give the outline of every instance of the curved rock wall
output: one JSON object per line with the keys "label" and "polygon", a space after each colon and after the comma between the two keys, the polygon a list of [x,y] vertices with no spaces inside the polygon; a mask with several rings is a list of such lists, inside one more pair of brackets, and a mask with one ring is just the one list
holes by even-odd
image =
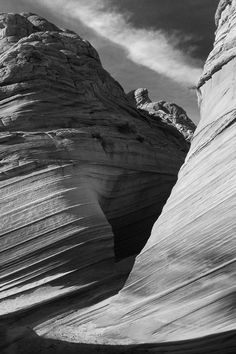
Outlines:
{"label": "curved rock wall", "polygon": [[[111,295],[118,283],[119,274],[111,269],[105,273],[112,264],[108,259],[103,268],[101,260],[98,274],[90,265],[85,273],[75,272],[83,261],[76,258],[83,246],[78,244],[79,252],[71,253],[69,258],[58,258],[68,264],[70,258],[75,260],[70,267],[63,265],[63,271],[72,270],[81,277],[77,285],[84,285],[87,291],[69,299],[61,297],[59,302],[55,301],[45,305],[39,301],[40,307],[6,320],[13,328],[8,329],[5,342],[7,349],[17,353],[26,352],[29,344],[37,351],[75,353],[83,350],[92,353],[102,352],[115,353],[124,352],[177,353],[233,353],[235,349],[235,299],[234,295],[236,210],[235,199],[236,184],[235,135],[235,104],[234,56],[219,66],[219,58],[223,58],[229,42],[234,44],[236,4],[234,0],[220,3],[217,19],[218,26],[215,47],[208,60],[198,90],[201,103],[201,121],[195,133],[190,150],[178,177],[178,181],[152,230],[151,235],[145,247],[137,257],[129,277],[119,294],[92,305],[92,301],[88,305],[88,297],[104,296],[105,291]],[[171,176],[170,168],[175,167],[177,158],[176,148],[179,135],[164,129],[160,122],[150,128],[145,120],[146,116],[139,115],[132,119],[138,133],[127,129],[127,123],[112,129],[116,117],[109,112],[109,133],[96,132],[92,140],[87,138],[90,129],[72,131],[76,137],[59,140],[54,130],[39,135],[28,132],[22,136],[30,141],[46,140],[47,149],[37,148],[31,157],[40,150],[41,156],[53,156],[53,168],[40,167],[38,174],[45,168],[53,204],[57,209],[58,194],[62,196],[58,206],[66,206],[67,214],[65,220],[73,215],[68,211],[71,206],[79,218],[77,233],[87,238],[94,229],[90,222],[94,217],[105,238],[108,255],[113,234],[99,206],[103,204],[103,210],[109,210],[111,220],[115,219],[117,203],[112,204],[112,196],[120,197],[120,190],[130,198],[120,200],[120,204],[128,208],[128,200],[133,200],[127,176],[135,170],[135,181],[142,186],[139,171],[160,175]],[[15,270],[7,272],[5,285],[9,288],[16,282],[20,291],[24,283],[32,283],[29,262],[25,265],[13,255]],[[22,182],[31,172],[24,173],[26,166],[22,167],[25,177],[15,176],[20,167],[13,164],[9,170],[4,172],[8,177],[3,183],[3,191]],[[75,279],[64,273],[60,284],[52,284],[51,290],[58,296],[61,290],[72,291]],[[88,197],[91,208],[86,209],[86,205],[74,205],[77,194],[81,200]],[[162,149],[165,140],[160,131],[167,133],[175,147],[167,145],[167,150]],[[60,156],[60,162],[69,157],[69,167],[55,164],[55,156]],[[33,328],[49,346],[44,346],[26,326]],[[115,171],[120,171],[126,171],[121,184],[118,177],[114,182]],[[92,213],[86,226],[82,213],[88,210]],[[51,276],[59,275],[51,262],[56,254],[46,263],[52,266]],[[126,344],[135,344],[150,343],[143,347],[135,346],[127,349]],[[33,184],[33,190],[42,193],[41,187]],[[152,138],[150,146],[138,145]],[[130,123],[134,109],[128,106]],[[38,294],[32,291],[27,293],[27,299]],[[12,298],[11,304],[15,312],[16,299]],[[11,163],[20,150],[15,148]],[[100,257],[96,253],[91,247],[92,257]],[[107,345],[99,347],[90,343],[102,343]],[[41,198],[48,204],[47,193]],[[14,247],[23,246],[18,239]],[[104,135],[106,140],[115,144],[104,144]],[[31,187],[32,183],[27,183],[25,191]],[[28,193],[23,193],[26,205]],[[13,211],[11,219],[18,221]],[[96,163],[92,162],[91,156],[96,156]],[[100,233],[95,248],[100,244]],[[91,344],[80,347],[81,342]],[[22,274],[15,276],[21,267]],[[24,302],[20,309],[28,307]],[[16,325],[25,327],[16,330]],[[4,304],[11,299],[5,297]],[[140,193],[146,195],[146,188]],[[52,209],[41,207],[42,211]],[[101,279],[95,280],[101,272]],[[11,149],[14,144],[6,144]],[[31,343],[39,343],[37,348]],[[2,141],[8,141],[6,135]],[[49,161],[44,158],[37,161]],[[115,344],[124,344],[115,348]],[[36,178],[38,184],[42,179]],[[153,193],[152,202],[156,198]],[[80,241],[76,237],[75,244]],[[155,133],[159,139],[154,139]]]}
{"label": "curved rock wall", "polygon": [[[235,40],[236,0],[220,6],[215,46],[207,61],[199,86],[199,93],[201,97],[201,121],[195,133],[190,150],[178,177],[178,181],[152,230],[149,240],[137,258],[128,280],[119,294],[107,307],[107,314],[103,313],[103,318],[97,320],[97,325],[105,328],[103,335],[111,339],[129,340],[135,342],[153,342],[189,339],[227,331],[235,330],[235,244],[236,222],[236,130],[235,119],[236,115],[235,98],[236,87],[235,83],[236,61],[234,55],[229,57],[229,52],[235,52]],[[228,347],[227,354],[233,348]],[[217,349],[212,347],[210,353]]]}
{"label": "curved rock wall", "polygon": [[117,290],[122,282],[127,271],[116,272],[114,261],[136,254],[141,250],[149,235],[151,227],[158,216],[176,180],[178,171],[190,146],[177,131],[160,122],[153,124],[130,105],[122,88],[102,67],[97,53],[91,45],[73,32],[60,29],[34,14],[1,14],[0,19],[1,38],[0,45],[0,178],[1,208],[0,214],[1,236],[0,244],[1,252],[0,262],[1,296],[0,314],[7,315],[71,294],[93,290],[98,297]]}

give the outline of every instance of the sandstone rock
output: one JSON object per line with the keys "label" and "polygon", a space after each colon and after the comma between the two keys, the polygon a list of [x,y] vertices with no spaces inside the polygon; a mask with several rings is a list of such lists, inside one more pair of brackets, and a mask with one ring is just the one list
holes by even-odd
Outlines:
{"label": "sandstone rock", "polygon": [[148,90],[145,88],[139,88],[139,89],[132,91],[127,95],[130,102],[134,105],[142,112],[148,113],[149,118],[162,121],[167,124],[177,129],[184,137],[187,141],[191,141],[193,135],[196,128],[195,124],[189,119],[186,112],[180,107],[174,103],[169,103],[165,101],[152,102],[148,95]]}
{"label": "sandstone rock", "polygon": [[217,27],[219,24],[219,20],[221,19],[223,11],[224,11],[227,6],[227,5],[231,5],[232,1],[233,0],[220,0],[215,16],[215,22]]}
{"label": "sandstone rock", "polygon": [[[111,342],[118,337],[120,341],[133,343],[148,342],[163,342],[204,337],[211,334],[231,333],[233,342],[225,342],[216,347],[214,342],[206,349],[204,353],[230,353],[236,350],[235,323],[235,262],[236,200],[236,119],[235,80],[236,58],[228,56],[228,46],[235,52],[235,41],[236,1],[232,0],[220,8],[215,46],[207,61],[204,72],[199,84],[199,93],[201,97],[201,121],[196,131],[186,160],[180,171],[177,182],[159,218],[153,227],[151,235],[145,247],[137,257],[133,268],[125,285],[118,295],[106,304],[106,312],[103,306],[103,316],[95,321],[97,332],[102,331],[103,337],[110,338]],[[228,58],[219,68],[219,62],[223,63],[222,58]]]}
{"label": "sandstone rock", "polygon": [[216,13],[216,22],[219,30],[216,31],[216,35],[214,48],[210,54],[204,68],[203,74],[199,82],[198,87],[200,87],[214,75],[214,73],[218,71],[229,62],[234,59],[236,55],[235,38],[235,29],[230,26],[235,22],[234,15],[231,10],[233,5],[234,5],[234,1],[230,0],[221,0],[218,9]]}
{"label": "sandstone rock", "polygon": [[63,30],[33,14],[2,14],[0,18],[1,35],[0,76],[0,174],[1,208],[0,218],[1,232],[1,256],[0,261],[1,275],[1,297],[0,312],[2,316],[40,306],[54,300],[59,309],[63,308],[62,303],[55,301],[69,295],[76,294],[76,304],[82,307],[118,291],[127,274],[126,263],[118,266],[114,261],[138,254],[148,238],[152,225],[160,213],[176,180],[179,169],[184,160],[189,145],[177,131],[160,122],[151,122],[129,103],[123,89],[102,67],[98,54],[90,44],[71,31]]}
{"label": "sandstone rock", "polygon": [[[115,271],[110,270],[110,274],[102,274],[99,282],[95,276],[113,266],[110,260],[102,267],[99,261],[100,269],[96,273],[90,262],[84,274],[78,266],[85,262],[76,258],[85,254],[79,245],[81,233],[77,231],[74,244],[76,251],[56,259],[58,263],[53,264],[53,254],[45,258],[45,263],[30,273],[29,264],[11,255],[13,261],[2,268],[6,273],[6,284],[10,289],[15,282],[21,296],[4,298],[6,309],[5,326],[3,332],[6,353],[99,353],[203,353],[235,353],[234,283],[233,278],[235,270],[234,237],[236,228],[235,193],[236,188],[235,139],[235,59],[230,60],[219,70],[217,62],[210,55],[207,63],[213,68],[212,76],[204,74],[198,88],[201,99],[201,121],[195,133],[188,156],[179,174],[178,181],[153,229],[147,244],[138,256],[126,284],[118,294],[99,302],[106,290],[107,294],[114,294],[119,276],[114,277]],[[79,211],[74,209],[73,198],[83,201],[86,196],[93,209],[81,204],[85,216],[90,209],[96,218],[98,229],[104,234],[106,227],[107,211],[102,214],[100,210],[113,210],[113,216],[117,213],[115,206],[122,206],[123,220],[129,204],[130,196],[134,195],[132,207],[136,211],[137,191],[133,192],[132,182],[137,181],[143,200],[148,194],[142,186],[141,172],[146,171],[147,186],[151,186],[149,179],[151,171],[160,177],[160,160],[163,168],[173,167],[180,150],[178,135],[174,136],[176,129],[156,120],[151,127],[146,115],[138,112],[128,103],[122,90],[115,101],[121,103],[116,111],[112,98],[104,102],[112,104],[103,113],[103,119],[96,126],[103,123],[103,130],[92,134],[96,142],[91,145],[90,130],[83,121],[83,128],[54,129],[34,132],[5,132],[2,141],[7,148],[4,156],[10,168],[7,179],[3,181],[2,191],[10,198],[22,191],[22,195],[19,199],[19,206],[23,203],[25,190],[32,188],[32,193],[45,193],[44,200],[50,194],[39,185],[43,183],[42,163],[46,163],[45,174],[50,193],[62,195],[62,199],[58,201],[58,206],[67,205],[67,217],[78,217]],[[58,301],[51,296],[47,304],[40,297],[49,290],[39,285],[38,309],[25,304],[37,295],[34,289],[22,292],[22,286],[32,284],[33,275],[37,281],[45,278],[43,271],[46,277],[58,275],[61,279],[57,284],[46,278]],[[235,0],[221,11],[221,18],[234,23],[236,8]],[[89,250],[91,259],[97,255],[93,248],[98,247],[101,259],[108,253],[109,241],[104,254],[99,247],[101,235],[99,230],[99,235]],[[215,47],[224,49],[225,27],[220,19],[217,34],[222,42],[216,41]],[[120,187],[120,169],[139,171],[131,182],[129,174],[125,174]],[[62,277],[54,268],[58,265],[64,272],[68,272],[70,259],[72,259],[70,266],[75,275],[68,279],[67,273]],[[71,294],[71,287],[76,277],[80,277],[73,289],[75,293],[74,297],[62,297],[61,288]],[[86,238],[90,237],[93,227],[91,219],[87,217]],[[35,209],[41,212],[57,209],[44,205]],[[127,123],[117,128],[117,115]],[[162,156],[157,142],[167,144]],[[28,312],[15,313],[17,300],[20,310],[28,308]],[[232,24],[228,29],[228,37],[234,36],[234,28]],[[137,146],[137,134],[142,134],[144,141]],[[112,230],[107,228],[107,241],[113,238]],[[19,215],[13,212],[11,220],[21,221]],[[48,251],[61,250],[54,244],[49,248],[45,247]],[[103,208],[103,197],[110,202],[109,207]],[[152,143],[152,149],[144,145],[148,138]],[[25,161],[33,164],[26,173]],[[13,247],[24,246],[19,238]],[[62,162],[66,160],[70,165],[62,170]],[[168,135],[168,139],[160,135],[161,128]],[[13,318],[8,317],[10,305],[13,310]],[[30,261],[40,254],[37,248]],[[77,292],[83,282],[85,292]],[[116,191],[116,202],[109,200]],[[104,146],[104,138],[110,142],[109,146]],[[91,283],[89,289],[87,281],[89,274]],[[54,138],[63,134],[62,141]],[[101,175],[105,181],[101,189]],[[109,121],[109,127],[104,135],[104,130]],[[125,199],[119,199],[122,190]],[[115,179],[114,166],[118,169]],[[21,142],[27,137],[27,145]],[[16,165],[16,159],[24,166]],[[69,196],[64,192],[71,188]],[[72,246],[65,238],[68,248]],[[35,215],[32,208],[30,218]],[[154,198],[150,193],[147,200]],[[167,143],[170,137],[172,144]],[[31,146],[33,151],[29,157]]]}

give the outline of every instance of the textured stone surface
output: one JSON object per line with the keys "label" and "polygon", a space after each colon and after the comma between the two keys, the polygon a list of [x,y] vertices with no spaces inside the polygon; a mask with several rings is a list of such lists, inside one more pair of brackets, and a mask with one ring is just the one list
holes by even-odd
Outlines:
{"label": "textured stone surface", "polygon": [[145,88],[140,88],[130,92],[127,96],[131,103],[137,107],[140,111],[144,113],[148,113],[149,118],[161,121],[177,129],[184,137],[187,141],[191,141],[193,135],[196,128],[195,124],[189,119],[186,112],[180,107],[174,103],[169,103],[165,101],[152,102],[148,95],[148,90]]}
{"label": "textured stone surface", "polygon": [[[102,67],[98,54],[92,46],[73,32],[60,29],[34,14],[2,14],[0,18],[1,35],[0,78],[0,176],[1,210],[0,216],[1,234],[0,246],[1,250],[0,266],[1,270],[1,300],[0,311],[2,315],[17,312],[71,294],[85,292],[88,302],[93,298],[101,298],[119,289],[127,273],[126,266],[115,265],[114,258],[118,260],[139,253],[149,236],[152,225],[158,216],[176,180],[178,171],[183,162],[189,146],[178,131],[161,122],[151,122],[129,103],[123,89]],[[84,306],[87,301],[81,300]]]}
{"label": "textured stone surface", "polygon": [[[119,294],[99,302],[105,290],[111,294],[119,276],[114,280],[114,274],[107,281],[91,286],[91,290],[69,298],[60,298],[58,302],[43,303],[27,312],[16,314],[11,318],[7,316],[0,334],[4,340],[4,353],[100,353],[184,353],[188,354],[235,353],[235,299],[234,295],[236,210],[235,199],[236,184],[235,111],[235,59],[230,60],[219,70],[218,63],[210,54],[206,67],[206,73],[209,64],[213,69],[211,77],[203,74],[204,80],[199,83],[199,96],[201,103],[201,121],[195,133],[188,156],[179,174],[178,180],[159,218],[155,224],[148,242],[137,258],[128,280]],[[126,152],[125,160],[130,156],[129,164],[136,157],[135,164],[144,170],[144,157],[148,156],[149,170],[160,163],[160,151],[155,142],[155,133],[160,141],[159,131],[154,124],[150,129],[144,120],[147,115],[137,115],[132,119],[139,133],[146,139],[151,133],[152,141],[152,148],[146,156],[143,151],[137,156],[136,141],[133,149],[130,144],[134,135],[129,135],[129,144],[123,132],[122,136],[129,148]],[[225,50],[224,41],[235,33],[232,19],[235,18],[236,2],[232,0],[232,4],[220,9],[221,18],[225,18],[224,24],[219,18],[217,35],[221,42],[217,40],[215,44],[221,54]],[[101,157],[102,175],[106,175],[104,157],[109,158],[97,148],[96,157]],[[20,177],[13,177],[2,188],[12,188]],[[114,116],[110,111],[109,129],[106,138],[111,137]],[[124,158],[113,152],[113,161],[119,160],[121,166]],[[12,271],[12,278],[7,278],[9,287],[17,279]],[[69,149],[77,156],[83,145],[81,141],[79,148]],[[85,172],[84,183],[88,181],[88,175],[95,181],[93,174]],[[60,284],[67,291],[66,275]],[[88,161],[89,152],[84,148],[80,156],[86,155]],[[127,196],[126,183],[122,183],[122,189]],[[77,182],[69,181],[68,186],[77,186]],[[3,139],[4,145],[8,141],[9,135],[5,135]],[[155,151],[157,158],[153,160],[151,151]],[[105,220],[101,217],[101,223],[105,230]],[[17,300],[13,298],[10,306],[14,306]],[[73,199],[75,194],[73,189],[69,201]],[[127,207],[127,199],[120,204]],[[108,239],[113,237],[108,228]],[[27,276],[18,276],[19,282]],[[58,177],[53,178],[53,184],[57,183]],[[224,25],[228,20],[228,33]],[[8,173],[15,173],[14,166]],[[92,198],[96,210],[96,199]],[[91,148],[94,157],[94,147],[95,143]],[[64,173],[59,179],[70,174]],[[58,287],[53,290],[59,294]],[[69,169],[75,170],[70,164]],[[89,167],[86,161],[85,169]]]}
{"label": "textured stone surface", "polygon": [[232,3],[232,0],[220,0],[215,16],[215,22],[217,27],[219,24],[219,20],[220,20],[222,16],[222,12],[224,11],[226,7]]}
{"label": "textured stone surface", "polygon": [[225,65],[229,62],[236,57],[236,52],[235,39],[236,35],[235,22],[235,13],[231,11],[232,7],[234,4],[234,0],[221,0],[218,9],[216,13],[216,23],[218,26],[216,33],[214,49],[213,49],[208,58],[204,68],[203,74],[199,82],[198,87],[200,87],[213,76],[215,72],[219,71]]}
{"label": "textured stone surface", "polygon": [[[236,221],[236,127],[235,123],[236,109],[236,91],[235,78],[236,60],[233,56],[222,67],[218,67],[219,59],[228,55],[227,49],[228,43],[235,51],[235,42],[236,0],[221,9],[221,17],[218,22],[215,46],[207,61],[203,75],[204,80],[200,82],[201,110],[201,120],[193,139],[190,150],[178,176],[178,180],[159,218],[153,227],[151,235],[145,247],[137,257],[129,278],[120,293],[107,306],[107,312],[103,311],[103,317],[97,319],[97,330],[104,328],[103,336],[136,342],[151,342],[168,341],[194,338],[229,331],[235,331],[235,245]],[[227,349],[211,347],[208,352],[220,351],[230,353],[235,350],[235,332],[234,333],[234,347],[229,342]],[[206,76],[211,67],[211,76]]]}

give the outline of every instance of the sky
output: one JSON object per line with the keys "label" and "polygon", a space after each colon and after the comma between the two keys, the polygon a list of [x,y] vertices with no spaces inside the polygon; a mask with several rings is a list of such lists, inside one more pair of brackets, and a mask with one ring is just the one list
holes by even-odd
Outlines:
{"label": "sky", "polygon": [[46,18],[60,27],[71,29],[90,42],[97,50],[104,67],[123,87],[126,92],[141,87],[149,89],[150,98],[154,101],[164,100],[177,103],[185,109],[190,117],[196,124],[199,120],[199,111],[197,105],[196,93],[194,88],[202,71],[203,65],[213,45],[215,28],[214,15],[219,0],[0,0],[0,12],[33,12]]}

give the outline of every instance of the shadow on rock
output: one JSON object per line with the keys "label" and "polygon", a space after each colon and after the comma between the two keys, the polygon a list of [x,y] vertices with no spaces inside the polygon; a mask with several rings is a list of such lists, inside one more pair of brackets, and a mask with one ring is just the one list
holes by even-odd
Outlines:
{"label": "shadow on rock", "polygon": [[214,335],[187,341],[183,341],[155,344],[155,343],[136,345],[105,345],[76,343],[72,343],[64,341],[49,339],[38,336],[30,327],[15,327],[7,328],[1,325],[0,330],[0,350],[1,354],[74,354],[94,354],[98,353],[117,354],[121,353],[132,354],[138,353],[175,354],[227,354],[236,353],[236,331],[231,331]]}

